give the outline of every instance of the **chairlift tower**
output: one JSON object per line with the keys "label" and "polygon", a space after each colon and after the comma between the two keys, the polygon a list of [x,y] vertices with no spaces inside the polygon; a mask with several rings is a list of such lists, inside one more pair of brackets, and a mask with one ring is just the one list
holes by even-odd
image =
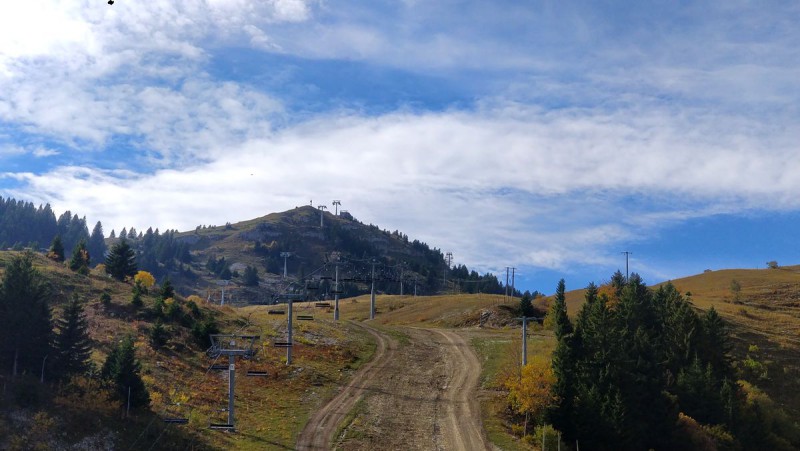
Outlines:
{"label": "chairlift tower", "polygon": [[225,299],[225,287],[228,285],[229,281],[225,280],[217,280],[216,283],[217,285],[221,286],[221,296],[220,305],[224,305]]}
{"label": "chairlift tower", "polygon": [[335,268],[335,277],[334,300],[335,300],[334,307],[334,321],[339,321],[339,298],[342,291],[339,285],[339,265],[342,263],[337,261],[338,262],[334,262]]}
{"label": "chairlift tower", "polygon": [[320,228],[323,228],[323,222],[324,214],[324,210],[327,210],[327,207],[324,205],[319,205],[318,208],[320,211]]}
{"label": "chairlift tower", "polygon": [[340,200],[334,200],[332,203],[332,204],[335,208],[335,216],[338,216],[338,208],[341,204]]}
{"label": "chairlift tower", "polygon": [[290,252],[281,252],[280,255],[284,260],[284,266],[283,279],[287,279],[287,259],[293,254]]}
{"label": "chairlift tower", "polygon": [[228,401],[228,420],[227,424],[210,424],[211,429],[235,430],[235,407],[234,402],[235,380],[235,357],[238,356],[244,359],[250,359],[255,355],[256,351],[253,347],[254,343],[261,337],[254,335],[210,334],[212,345],[207,352],[208,356],[214,359],[224,355],[228,357],[229,362],[228,367],[229,374]]}
{"label": "chairlift tower", "polygon": [[287,317],[288,315],[287,324],[287,341],[279,345],[282,347],[286,347],[287,351],[286,358],[286,365],[292,365],[293,330],[293,300],[302,298],[303,294],[285,294],[279,296],[287,300]]}

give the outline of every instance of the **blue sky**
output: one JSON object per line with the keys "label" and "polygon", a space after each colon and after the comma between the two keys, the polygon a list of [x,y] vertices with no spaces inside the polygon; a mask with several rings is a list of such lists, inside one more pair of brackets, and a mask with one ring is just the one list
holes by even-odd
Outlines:
{"label": "blue sky", "polygon": [[0,4],[0,195],[51,204],[58,213],[68,209],[102,221],[107,231],[124,227],[193,229],[196,225],[241,221],[310,202],[330,204],[336,198],[361,221],[404,232],[454,255],[454,262],[504,276],[506,266],[518,267],[517,286],[551,293],[561,276],[572,289],[607,279],[615,269],[624,269],[624,250],[632,251],[631,267],[651,283],[713,269],[798,263],[794,230],[800,215],[800,30],[800,6],[795,2],[626,2],[472,1],[188,0],[117,0],[112,7],[100,0],[44,1]]}

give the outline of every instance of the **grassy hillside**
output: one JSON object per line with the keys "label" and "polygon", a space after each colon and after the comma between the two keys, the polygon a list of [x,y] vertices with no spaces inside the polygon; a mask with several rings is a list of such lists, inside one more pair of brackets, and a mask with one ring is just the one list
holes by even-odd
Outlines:
{"label": "grassy hillside", "polygon": [[[377,226],[363,224],[347,216],[336,216],[325,211],[323,224],[320,228],[320,213],[316,208],[306,206],[233,224],[203,228],[177,234],[176,240],[191,244],[192,274],[176,271],[171,276],[177,285],[206,297],[211,296],[219,300],[219,287],[213,282],[220,277],[208,270],[206,265],[210,258],[216,259],[225,258],[227,265],[241,273],[247,265],[258,269],[262,282],[258,288],[242,288],[241,279],[234,278],[229,289],[232,298],[240,303],[264,301],[274,293],[286,289],[282,279],[284,264],[283,251],[292,254],[285,262],[290,279],[310,275],[328,262],[332,252],[338,252],[344,261],[362,261],[356,268],[352,265],[342,266],[342,278],[360,278],[362,282],[349,282],[342,288],[349,294],[368,292],[368,287],[363,280],[367,277],[368,259],[375,258],[379,264],[377,268],[378,290],[382,292],[399,292],[400,268],[391,268],[402,262],[406,264],[403,275],[408,281],[416,278],[420,293],[429,293],[438,290],[444,261],[441,252],[417,241],[410,241],[403,233],[380,230]],[[332,276],[333,267],[314,276]]]}
{"label": "grassy hillside", "polygon": [[[154,295],[144,296],[144,306],[136,308],[130,304],[131,286],[97,274],[81,276],[41,256],[34,256],[35,265],[52,287],[51,305],[56,318],[74,291],[83,300],[93,342],[93,362],[99,368],[113,345],[127,335],[135,337],[136,354],[142,365],[142,375],[152,400],[150,408],[133,411],[126,419],[123,406],[116,402],[110,402],[96,378],[59,386],[39,383],[38,375],[11,380],[8,368],[0,368],[0,383],[4,388],[0,401],[0,448],[30,449],[31,443],[49,443],[48,447],[92,441],[120,448],[152,449],[263,449],[267,447],[290,448],[311,411],[372,353],[372,345],[361,329],[344,322],[334,323],[329,317],[310,322],[296,322],[293,366],[285,365],[285,350],[272,347],[273,340],[283,340],[286,330],[286,316],[267,315],[266,306],[245,309],[200,305],[200,314],[214,319],[223,333],[235,332],[260,335],[257,356],[251,361],[237,361],[236,420],[240,434],[228,434],[207,429],[210,422],[225,422],[228,414],[219,410],[227,405],[227,374],[208,370],[213,361],[205,355],[206,346],[198,344],[187,327],[188,319],[165,322],[171,336],[165,346],[155,349],[147,338],[153,324]],[[179,426],[163,424],[163,417],[188,417],[189,425]],[[245,377],[247,369],[267,370],[269,377]],[[179,295],[177,301],[184,315],[191,316],[189,304]],[[27,399],[23,409],[17,395],[22,392],[35,394],[36,400]],[[0,252],[0,273],[14,253]],[[103,306],[99,297],[104,290],[111,294],[111,303]]]}

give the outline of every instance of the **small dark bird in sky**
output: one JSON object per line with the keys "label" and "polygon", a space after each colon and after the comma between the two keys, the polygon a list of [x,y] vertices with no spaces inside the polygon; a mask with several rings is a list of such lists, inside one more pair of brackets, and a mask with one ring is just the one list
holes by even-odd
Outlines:
{"label": "small dark bird in sky", "polygon": [[110,5],[113,5],[114,4],[114,0],[108,0],[108,2],[106,2]]}

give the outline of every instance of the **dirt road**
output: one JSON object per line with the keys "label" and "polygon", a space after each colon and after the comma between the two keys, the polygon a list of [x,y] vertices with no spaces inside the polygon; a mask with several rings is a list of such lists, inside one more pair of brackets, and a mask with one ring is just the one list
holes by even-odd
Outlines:
{"label": "dirt road", "polygon": [[390,350],[391,339],[369,327],[361,326],[376,339],[377,346],[371,361],[361,367],[347,385],[333,398],[325,405],[316,411],[299,435],[296,450],[329,450],[332,437],[341,423],[363,394],[366,389],[366,383],[379,375],[380,367],[387,359],[391,359],[397,344],[393,342]]}
{"label": "dirt road", "polygon": [[[297,448],[303,450],[335,448],[345,450],[401,449],[474,450],[491,449],[483,431],[478,404],[475,394],[480,372],[480,365],[477,357],[469,345],[457,332],[445,330],[406,328],[396,328],[392,336],[364,324],[367,330],[376,337],[378,344],[373,360],[362,368],[342,391],[314,415],[299,437]],[[339,437],[332,437],[353,408],[350,422]]]}

